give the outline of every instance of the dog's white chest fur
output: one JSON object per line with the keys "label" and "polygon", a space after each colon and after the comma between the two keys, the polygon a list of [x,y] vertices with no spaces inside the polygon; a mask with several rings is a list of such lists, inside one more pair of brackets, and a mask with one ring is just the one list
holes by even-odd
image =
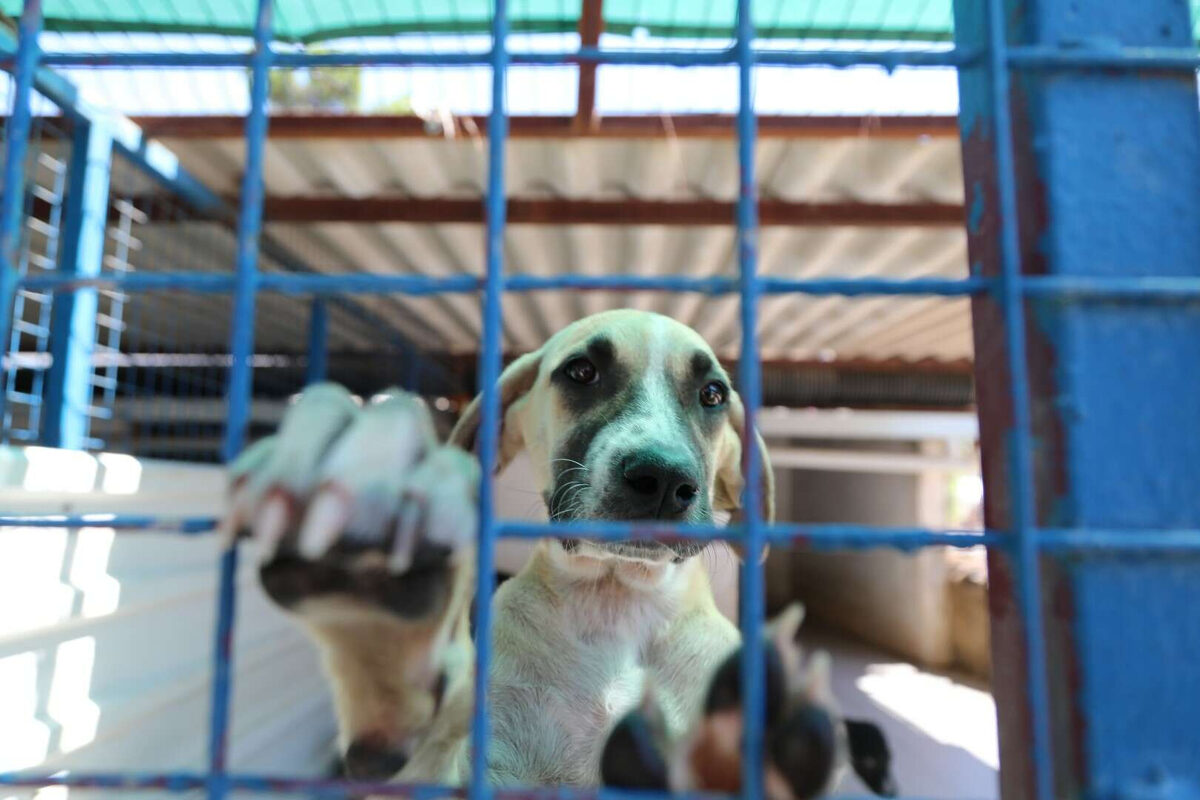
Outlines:
{"label": "dog's white chest fur", "polygon": [[[492,776],[499,782],[593,784],[598,782],[601,751],[609,730],[622,715],[632,708],[641,694],[645,672],[632,652],[616,653],[598,648],[577,649],[555,666],[564,676],[552,683],[539,676],[534,682],[522,679],[530,662],[498,650],[493,668],[492,689],[495,705],[493,729],[493,764],[506,773]],[[590,656],[598,657],[585,665],[584,661]]]}
{"label": "dog's white chest fur", "polygon": [[[504,621],[494,630],[491,690],[494,713],[492,750],[493,779],[500,783],[560,783],[592,785],[598,784],[601,750],[611,727],[641,699],[647,677],[657,672],[654,642],[673,617],[673,604],[658,592],[648,596],[613,579],[580,584],[546,559],[502,586],[495,599],[495,619]],[[671,724],[682,725],[682,709],[672,703]]]}

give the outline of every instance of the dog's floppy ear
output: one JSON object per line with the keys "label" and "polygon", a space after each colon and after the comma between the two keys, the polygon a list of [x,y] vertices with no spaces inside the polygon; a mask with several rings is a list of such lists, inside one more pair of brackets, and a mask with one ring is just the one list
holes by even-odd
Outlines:
{"label": "dog's floppy ear", "polygon": [[[732,511],[735,519],[740,516],[744,486],[743,457],[747,435],[744,404],[737,392],[731,391],[728,403],[728,420],[718,448],[714,500],[714,509]],[[758,456],[761,466],[762,485],[761,490],[762,516],[765,521],[773,523],[775,514],[774,489],[774,479],[765,443],[756,429],[752,435],[756,438]]]}
{"label": "dog's floppy ear", "polygon": [[[501,471],[524,446],[524,433],[513,412],[513,407],[532,387],[536,381],[542,358],[542,351],[538,350],[520,357],[510,364],[501,374],[498,385],[501,408],[501,429],[496,471]],[[472,400],[462,414],[451,432],[448,443],[470,451],[477,451],[477,436],[482,414],[482,394]]]}

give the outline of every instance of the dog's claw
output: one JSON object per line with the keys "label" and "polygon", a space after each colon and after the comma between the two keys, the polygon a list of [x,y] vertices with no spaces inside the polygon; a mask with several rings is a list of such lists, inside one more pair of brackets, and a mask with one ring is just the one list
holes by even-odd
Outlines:
{"label": "dog's claw", "polygon": [[417,544],[419,521],[424,512],[421,503],[416,497],[409,495],[399,515],[396,526],[395,540],[389,562],[389,566],[392,571],[399,573],[408,571],[412,565],[414,552]]}
{"label": "dog's claw", "polygon": [[[252,446],[230,467],[231,507],[221,527],[230,539],[247,532],[258,547],[261,582],[272,600],[302,615],[345,612],[347,598],[362,610],[381,610],[407,619],[423,618],[447,598],[453,573],[452,552],[471,545],[476,534],[475,505],[479,468],[468,454],[437,445],[431,415],[419,399],[398,389],[385,392],[361,408],[342,387],[322,383],[306,391],[288,410],[277,434]],[[341,598],[337,604],[320,606],[303,602],[327,596]]]}
{"label": "dog's claw", "polygon": [[325,555],[337,539],[349,515],[346,502],[337,492],[327,490],[319,493],[311,505],[300,531],[297,546],[298,553],[305,558],[313,560],[318,559]]}
{"label": "dog's claw", "polygon": [[258,544],[260,563],[268,563],[274,556],[280,543],[291,525],[291,506],[286,496],[279,492],[273,492],[266,499],[256,514],[253,527],[254,537]]}

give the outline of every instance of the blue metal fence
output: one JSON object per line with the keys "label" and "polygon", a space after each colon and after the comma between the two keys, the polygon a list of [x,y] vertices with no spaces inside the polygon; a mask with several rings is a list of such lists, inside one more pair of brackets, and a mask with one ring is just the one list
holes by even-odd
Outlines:
{"label": "blue metal fence", "polygon": [[[393,292],[416,294],[483,291],[484,325],[478,377],[484,395],[480,454],[485,465],[496,461],[499,417],[501,293],[553,288],[606,288],[739,294],[743,348],[739,380],[751,425],[760,400],[760,375],[755,346],[757,301],[761,295],[793,292],[846,295],[964,295],[994,303],[1003,321],[1006,419],[1007,526],[980,533],[842,525],[767,525],[761,516],[755,442],[748,439],[746,519],[728,528],[595,522],[537,525],[496,520],[490,469],[483,470],[477,576],[477,675],[488,674],[494,542],[503,537],[584,536],[599,539],[683,537],[740,540],[745,550],[741,581],[741,628],[752,637],[763,623],[763,579],[758,556],[768,542],[816,548],[857,548],[985,545],[1008,558],[1015,572],[1021,627],[1025,705],[1028,711],[1029,797],[1053,799],[1068,767],[1055,761],[1041,558],[1045,555],[1200,554],[1200,532],[1186,513],[1182,524],[1123,528],[1065,527],[1040,524],[1039,503],[1053,502],[1036,476],[1045,444],[1037,442],[1031,401],[1028,303],[1033,300],[1072,305],[1115,303],[1193,308],[1200,302],[1200,277],[1176,271],[1159,276],[1128,268],[1128,276],[1034,275],[1022,259],[1017,150],[1011,113],[1013,71],[1156,70],[1193,80],[1200,58],[1190,47],[1122,46],[1106,39],[1097,46],[1010,45],[1009,27],[1027,4],[1014,0],[960,1],[958,20],[975,26],[950,50],[768,52],[755,47],[749,0],[738,0],[737,38],[729,49],[716,51],[617,51],[589,48],[567,53],[509,53],[506,1],[496,0],[490,51],[479,53],[281,53],[271,49],[271,0],[260,0],[253,52],[247,55],[155,53],[41,54],[37,47],[41,0],[26,0],[16,53],[0,62],[14,73],[16,92],[6,145],[0,225],[0,341],[6,337],[17,290],[69,294],[102,287],[132,292],[163,288],[232,294],[234,303],[225,456],[231,459],[243,445],[250,403],[255,299],[263,291],[317,296]],[[620,276],[506,276],[503,267],[506,68],[514,64],[585,63],[686,66],[734,63],[739,70],[738,159],[741,169],[737,210],[739,275],[736,279]],[[966,153],[989,161],[997,183],[985,191],[967,187],[972,216],[990,214],[1000,269],[961,280],[811,279],[760,278],[756,274],[755,119],[752,100],[753,69],[758,64],[808,65],[955,66],[964,72],[964,111],[988,119],[987,151]],[[267,125],[266,78],[271,67],[334,65],[488,64],[493,72],[488,161],[486,271],[484,277],[335,276],[258,271],[263,198],[262,157]],[[16,261],[32,88],[37,84],[70,115],[86,115],[46,65],[237,65],[252,69],[252,106],[246,123],[247,161],[237,222],[237,265],[234,274],[160,273],[20,274]],[[0,785],[205,790],[214,800],[236,790],[430,796],[554,798],[620,796],[606,790],[498,789],[485,780],[489,709],[485,680],[476,681],[472,781],[463,789],[300,779],[228,773],[226,765],[236,545],[221,554],[208,770],[200,774],[0,774]],[[745,726],[743,796],[763,797],[761,648],[744,649]],[[168,530],[190,535],[210,531],[216,520],[94,515],[35,518],[0,515],[0,526],[111,526],[123,531]],[[114,143],[137,156],[166,184],[209,211],[221,203],[163,156],[142,150],[136,132],[119,125]],[[1194,663],[1155,664],[1159,670],[1194,671]],[[1189,638],[1185,617],[1173,631]],[[312,308],[317,332],[324,305]],[[1120,1],[1096,2],[1099,14]],[[976,120],[963,119],[964,141]],[[1200,690],[1179,700],[1200,703]],[[1186,8],[1167,12],[1186,19]]]}
{"label": "blue metal fence", "polygon": [[[42,421],[46,365],[35,358],[48,351],[51,332],[51,310],[54,296],[48,292],[22,288],[15,293],[3,388],[3,439],[17,442],[35,442],[39,437]],[[23,223],[15,235],[18,252],[14,266],[19,275],[49,273],[57,268],[61,239],[67,166],[62,152],[53,152],[67,140],[54,124],[43,118],[37,118],[31,128],[27,170],[29,191],[21,203]],[[46,211],[40,216],[34,214],[35,207]]]}

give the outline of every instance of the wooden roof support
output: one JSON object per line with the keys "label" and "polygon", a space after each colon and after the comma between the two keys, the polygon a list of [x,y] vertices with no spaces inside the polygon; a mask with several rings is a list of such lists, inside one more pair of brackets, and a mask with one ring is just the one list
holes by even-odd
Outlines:
{"label": "wooden roof support", "polygon": [[[629,115],[594,118],[588,127],[578,127],[574,116],[515,116],[510,119],[511,138],[571,138],[579,136],[598,138],[734,138],[734,117],[727,114],[687,114],[673,116]],[[957,119],[951,116],[790,116],[765,115],[758,118],[759,138],[820,139],[852,137],[896,139],[927,137],[958,139]],[[271,117],[269,139],[378,139],[443,137],[446,132],[417,116],[306,114],[286,114]],[[133,119],[150,137],[176,139],[243,138],[244,117],[233,115],[209,115],[205,116],[141,116]],[[476,131],[486,135],[487,117],[466,117],[455,122],[460,136]]]}
{"label": "wooden roof support", "polygon": [[[656,225],[679,226],[733,225],[736,204],[731,201],[618,199],[510,198],[508,205],[508,221],[513,224],[554,225]],[[478,198],[344,197],[293,197],[269,196],[265,202],[265,220],[272,223],[347,222],[358,223],[406,222],[426,224],[483,223],[483,206]],[[963,207],[958,204],[929,203],[881,204],[854,202],[810,203],[766,200],[760,202],[759,215],[763,226],[877,226],[960,227],[965,224]]]}
{"label": "wooden roof support", "polygon": [[[508,219],[511,224],[628,226],[637,225],[690,226],[733,225],[735,205],[732,201],[692,200],[509,198]],[[389,223],[444,224],[484,222],[483,206],[479,198],[345,197],[269,196],[265,199],[264,220],[275,224],[337,222],[366,224]],[[891,204],[852,202],[810,203],[763,199],[758,206],[762,226],[832,227],[837,226],[878,227],[928,227],[957,228],[965,225],[964,209],[960,204],[930,202]],[[204,221],[157,196],[140,196],[129,200],[146,214],[148,221],[162,223]],[[49,216],[48,203],[35,197],[33,215],[44,220]]]}

